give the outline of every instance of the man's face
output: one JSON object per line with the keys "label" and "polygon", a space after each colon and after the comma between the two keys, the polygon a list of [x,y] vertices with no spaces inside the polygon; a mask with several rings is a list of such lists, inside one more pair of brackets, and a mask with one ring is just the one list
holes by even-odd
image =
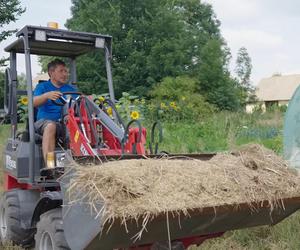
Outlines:
{"label": "man's face", "polygon": [[62,85],[66,83],[68,78],[68,70],[65,66],[61,65],[57,65],[53,70],[49,72],[50,76],[51,82],[60,85]]}

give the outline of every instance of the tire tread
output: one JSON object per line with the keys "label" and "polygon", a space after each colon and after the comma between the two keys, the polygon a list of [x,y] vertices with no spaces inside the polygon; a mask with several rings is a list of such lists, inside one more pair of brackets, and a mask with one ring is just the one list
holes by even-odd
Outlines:
{"label": "tire tread", "polygon": [[55,248],[57,250],[70,250],[67,243],[64,235],[64,231],[62,225],[62,210],[61,208],[57,208],[49,211],[41,215],[40,220],[37,224],[37,232],[35,236],[36,248],[34,249],[39,250],[38,248],[43,232],[46,231],[51,235],[54,242]]}

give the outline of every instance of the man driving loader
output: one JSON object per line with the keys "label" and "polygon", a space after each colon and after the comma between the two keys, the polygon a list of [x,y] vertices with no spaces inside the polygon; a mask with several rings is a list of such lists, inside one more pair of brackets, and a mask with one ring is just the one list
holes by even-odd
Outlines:
{"label": "man driving loader", "polygon": [[60,98],[62,96],[62,92],[75,91],[75,88],[71,85],[66,83],[68,79],[68,70],[65,64],[62,60],[56,59],[48,63],[48,74],[50,78],[48,81],[39,83],[36,87],[34,91],[34,97],[33,102],[34,106],[38,109],[36,122],[35,123],[35,131],[43,136],[42,141],[42,145],[43,157],[46,164],[47,162],[47,154],[54,151],[55,147],[56,137],[60,129],[60,125],[58,122],[61,116],[62,106],[59,106],[52,102]]}

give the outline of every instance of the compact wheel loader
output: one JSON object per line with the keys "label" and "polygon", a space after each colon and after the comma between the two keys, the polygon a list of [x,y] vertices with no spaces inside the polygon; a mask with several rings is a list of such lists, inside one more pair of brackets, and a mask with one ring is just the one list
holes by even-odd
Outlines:
{"label": "compact wheel loader", "polygon": [[[67,190],[73,175],[72,171],[65,173],[66,164],[71,159],[81,163],[104,161],[111,159],[142,159],[146,154],[148,158],[160,156],[153,135],[160,124],[155,123],[151,132],[150,154],[145,148],[147,132],[137,120],[125,125],[114,107],[115,101],[111,70],[112,48],[112,37],[93,33],[78,32],[42,27],[26,26],[17,33],[17,39],[4,49],[10,53],[10,67],[6,69],[5,110],[11,121],[11,133],[4,150],[4,179],[5,191],[2,196],[0,206],[0,236],[2,242],[11,241],[15,244],[27,247],[35,245],[36,249],[46,250],[59,249],[120,249],[124,248],[147,249],[185,249],[192,245],[200,245],[204,240],[220,236],[226,231],[242,228],[263,225],[276,224],[300,208],[300,197],[283,200],[285,209],[277,208],[270,214],[269,203],[262,201],[255,211],[249,209],[249,204],[229,205],[217,207],[208,207],[199,211],[190,211],[188,216],[183,216],[179,227],[177,219],[170,218],[167,229],[164,215],[159,216],[150,222],[141,238],[133,242],[131,237],[140,230],[134,222],[128,222],[127,231],[117,222],[112,225],[108,233],[101,233],[107,229],[101,216],[95,217],[84,202],[69,206]],[[57,147],[52,157],[45,163],[42,156],[41,135],[36,134],[34,127],[35,115],[33,100],[31,65],[31,55],[44,55],[68,58],[70,63],[70,83],[76,83],[76,59],[84,53],[100,53],[104,55],[110,99],[106,100],[106,105],[98,105],[89,97],[79,92],[67,92],[54,104],[62,106],[61,123],[64,131],[57,141]],[[17,103],[18,95],[28,95],[28,121],[24,131],[19,132],[17,120]],[[25,55],[27,88],[25,92],[17,89],[17,55],[20,53]],[[196,158],[204,161],[212,158],[214,154],[190,154],[188,158]],[[113,109],[113,117],[107,114],[107,105]],[[45,164],[52,167],[44,172]]]}

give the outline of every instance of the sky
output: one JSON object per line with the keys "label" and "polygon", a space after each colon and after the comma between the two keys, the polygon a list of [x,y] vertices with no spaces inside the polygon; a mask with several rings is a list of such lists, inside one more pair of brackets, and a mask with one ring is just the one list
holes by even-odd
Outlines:
{"label": "sky", "polygon": [[[64,25],[67,19],[71,17],[71,10],[70,12],[71,4],[71,0],[20,0],[22,7],[27,9],[18,19],[15,23],[12,23],[4,27],[4,29],[20,29],[27,25],[43,26],[47,26],[47,22],[56,22],[59,24],[59,28],[65,29]],[[3,56],[7,57],[10,55],[8,53],[4,52],[4,48],[9,44],[17,38],[13,35],[5,41],[1,42],[0,47],[0,58],[4,57]],[[31,57],[32,67],[32,74],[34,78],[42,70],[38,64],[36,55]],[[25,72],[25,60],[24,56],[18,56],[17,61],[18,59],[18,73]]]}
{"label": "sky", "polygon": [[[300,0],[294,0],[204,0],[212,5],[217,17],[221,23],[221,32],[226,42],[232,53],[232,59],[230,68],[234,75],[235,62],[238,49],[245,46],[251,58],[253,67],[251,78],[253,84],[256,86],[260,79],[271,76],[275,73],[288,74],[300,74],[300,35],[298,31],[298,26],[300,22]],[[20,16],[18,21],[5,27],[6,28],[21,28],[27,24],[46,26],[47,22],[54,21],[58,22],[60,28],[65,28],[64,25],[66,21],[71,15],[70,9],[71,5],[71,0],[21,0],[21,5],[26,8],[26,12]],[[3,48],[16,38],[13,37],[0,44],[0,58],[5,55]],[[34,77],[40,70],[36,58],[32,58]],[[24,72],[24,58],[20,58],[18,71]]]}
{"label": "sky", "polygon": [[253,67],[251,80],[255,86],[262,78],[273,76],[274,73],[289,74],[300,74],[300,34],[298,31],[300,20],[299,10],[300,11],[300,0],[205,0],[213,5],[217,17],[221,22],[221,32],[231,50],[233,58],[231,68],[234,69],[237,52],[242,46],[246,47],[251,58]]}

